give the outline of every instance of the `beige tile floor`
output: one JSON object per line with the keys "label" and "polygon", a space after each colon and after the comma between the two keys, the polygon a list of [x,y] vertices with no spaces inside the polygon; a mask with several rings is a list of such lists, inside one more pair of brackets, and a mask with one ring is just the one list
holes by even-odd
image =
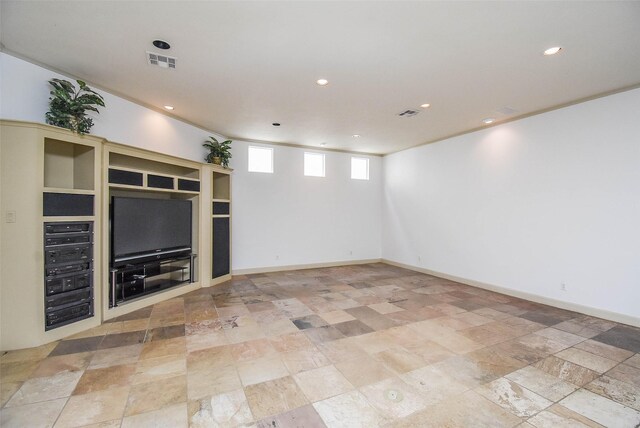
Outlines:
{"label": "beige tile floor", "polygon": [[373,264],[243,276],[216,287],[204,289],[132,313],[66,340],[36,348],[6,353],[0,357],[0,424],[4,427],[261,427],[549,427],[637,427],[640,423],[640,329],[529,302],[382,264]]}

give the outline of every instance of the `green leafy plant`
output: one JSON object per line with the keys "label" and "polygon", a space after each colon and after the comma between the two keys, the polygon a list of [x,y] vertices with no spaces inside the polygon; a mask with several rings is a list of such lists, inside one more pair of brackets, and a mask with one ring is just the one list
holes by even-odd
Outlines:
{"label": "green leafy plant", "polygon": [[230,146],[233,140],[227,140],[220,143],[215,137],[211,136],[209,138],[210,141],[205,141],[202,147],[209,149],[209,153],[206,155],[205,160],[209,163],[220,164],[224,166],[225,168],[228,167],[229,161],[231,159],[232,155],[230,151]]}
{"label": "green leafy plant", "polygon": [[69,81],[54,78],[48,82],[53,88],[50,99],[50,109],[46,114],[46,122],[49,124],[69,129],[81,135],[88,133],[93,125],[93,120],[84,113],[87,111],[99,112],[96,106],[105,106],[103,97],[99,94],[87,86],[86,83],[80,80],[76,80],[79,87],[78,89]]}

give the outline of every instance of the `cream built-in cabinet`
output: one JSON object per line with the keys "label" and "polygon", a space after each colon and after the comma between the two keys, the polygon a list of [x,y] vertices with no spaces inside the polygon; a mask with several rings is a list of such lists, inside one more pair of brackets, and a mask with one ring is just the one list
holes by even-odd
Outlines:
{"label": "cream built-in cabinet", "polygon": [[[0,351],[37,346],[69,336],[99,325],[104,321],[199,288],[214,285],[230,279],[231,170],[214,165],[200,163],[114,143],[91,135],[80,136],[64,129],[42,124],[2,120],[0,124],[0,211],[2,216],[0,226]],[[192,201],[192,247],[194,255],[190,282],[116,305],[110,304],[111,271],[110,258],[109,204],[113,196],[180,199]],[[83,303],[91,301],[91,314],[78,321],[57,321],[56,314],[50,315],[52,298],[47,293],[55,293],[55,298],[66,307],[75,298]],[[74,250],[91,271],[91,275],[55,270],[75,267],[64,262],[66,255],[75,256]],[[86,286],[90,277],[93,288],[89,294]],[[134,177],[136,181],[129,185],[126,177]],[[71,232],[56,235],[56,231],[66,232],[69,227]],[[92,227],[90,231],[80,230],[88,226]]]}
{"label": "cream built-in cabinet", "polygon": [[231,278],[230,270],[231,268],[231,242],[230,238],[231,230],[231,170],[220,168],[212,165],[210,173],[212,178],[211,207],[211,261],[210,265],[212,266],[211,277],[214,285],[225,281]]}
{"label": "cream built-in cabinet", "polygon": [[[0,349],[7,350],[35,346],[63,338],[101,324],[101,314],[94,309],[101,305],[99,292],[87,299],[93,306],[93,316],[46,331],[45,292],[47,273],[45,267],[45,224],[84,222],[92,225],[94,233],[90,257],[93,261],[90,274],[95,279],[101,275],[101,251],[95,231],[101,226],[101,173],[102,139],[91,136],[80,136],[52,126],[18,122],[2,121],[0,126],[0,209],[2,216],[0,227]],[[67,200],[80,201],[79,208],[65,211],[64,207]],[[62,278],[73,278],[73,272]]]}

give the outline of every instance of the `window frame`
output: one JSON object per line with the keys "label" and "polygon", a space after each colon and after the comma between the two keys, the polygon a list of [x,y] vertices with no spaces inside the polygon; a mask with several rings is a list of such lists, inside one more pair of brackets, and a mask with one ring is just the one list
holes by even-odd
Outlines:
{"label": "window frame", "polygon": [[[326,178],[326,155],[325,153],[305,151],[303,157],[303,172],[304,176],[309,177]],[[318,156],[322,158],[322,175],[307,174],[307,155],[314,156]]]}
{"label": "window frame", "polygon": [[[351,156],[351,179],[353,180],[357,180],[366,181],[370,180],[370,159],[366,157],[355,156]],[[354,177],[354,160],[362,160],[366,161],[366,176],[365,178],[359,177]]]}
{"label": "window frame", "polygon": [[[261,146],[253,145],[249,145],[247,151],[247,171],[251,173],[255,173],[274,174],[274,158],[275,152],[273,147]],[[260,170],[251,170],[251,155],[252,149],[255,149],[270,152],[270,171]]]}

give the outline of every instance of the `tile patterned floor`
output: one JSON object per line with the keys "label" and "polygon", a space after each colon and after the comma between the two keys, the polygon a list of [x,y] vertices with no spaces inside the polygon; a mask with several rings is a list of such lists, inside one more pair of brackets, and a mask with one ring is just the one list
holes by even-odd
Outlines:
{"label": "tile patterned floor", "polygon": [[382,264],[373,264],[243,276],[216,287],[203,289],[142,309],[70,338],[41,347],[6,353],[0,357],[0,424],[4,427],[236,427],[475,427],[638,427],[640,423],[640,329],[525,301]]}

